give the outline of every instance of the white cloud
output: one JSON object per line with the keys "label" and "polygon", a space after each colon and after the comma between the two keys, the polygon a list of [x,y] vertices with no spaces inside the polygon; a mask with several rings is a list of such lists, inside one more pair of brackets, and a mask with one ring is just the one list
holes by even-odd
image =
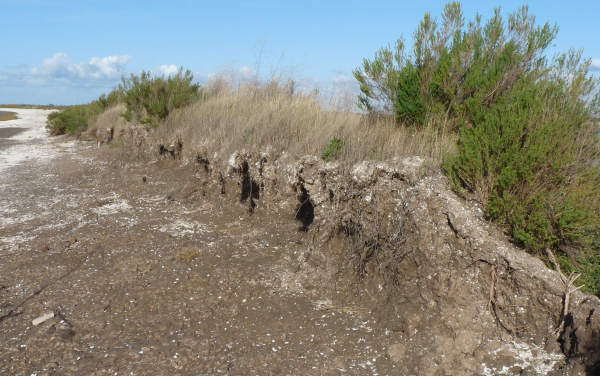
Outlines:
{"label": "white cloud", "polygon": [[112,56],[101,58],[94,57],[90,60],[89,67],[98,67],[98,77],[94,77],[96,78],[104,77],[109,78],[119,77],[122,75],[124,66],[130,61],[132,60],[132,57],[128,55],[122,55],[120,56]]}
{"label": "white cloud", "polygon": [[347,83],[353,81],[354,79],[353,77],[351,78],[344,75],[340,75],[332,78],[332,81],[337,84],[338,83]]}
{"label": "white cloud", "polygon": [[133,59],[130,55],[110,56],[101,58],[95,57],[91,58],[89,63],[75,63],[64,53],[60,52],[55,54],[52,58],[47,58],[42,61],[40,68],[32,68],[31,73],[35,76],[46,76],[57,79],[112,79],[121,77],[124,71],[124,66]]}
{"label": "white cloud", "polygon": [[592,62],[589,70],[592,71],[600,71],[600,59],[592,59]]}
{"label": "white cloud", "polygon": [[256,71],[251,68],[247,66],[242,66],[239,70],[240,74],[241,74],[243,79],[248,79],[252,78],[256,76]]}
{"label": "white cloud", "polygon": [[3,88],[10,88],[10,90],[0,90],[0,103],[48,103],[75,104],[79,95],[79,103],[96,99],[100,94],[108,92],[118,84],[122,75],[127,75],[126,64],[133,59],[128,55],[100,57],[93,57],[88,62],[74,63],[67,54],[60,52],[51,57],[43,60],[38,66],[31,69],[25,69],[25,63],[20,63],[15,67],[11,66],[5,67],[5,71],[0,71],[0,82]]}
{"label": "white cloud", "polygon": [[169,65],[164,65],[156,66],[154,70],[152,72],[153,75],[158,76],[168,76],[166,77],[176,74],[178,71],[178,67],[173,64]]}

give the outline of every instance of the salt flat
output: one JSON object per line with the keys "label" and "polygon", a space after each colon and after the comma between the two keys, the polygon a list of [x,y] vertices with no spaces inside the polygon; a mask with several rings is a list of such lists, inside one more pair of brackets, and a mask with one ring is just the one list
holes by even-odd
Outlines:
{"label": "salt flat", "polygon": [[0,128],[28,128],[28,130],[12,138],[12,139],[25,140],[35,138],[47,138],[48,133],[45,127],[48,114],[56,111],[57,110],[34,109],[24,109],[4,108],[0,108],[0,111],[5,111],[17,113],[18,119],[11,120],[0,122]]}
{"label": "salt flat", "polygon": [[49,160],[59,152],[58,148],[52,145],[53,140],[49,138],[49,134],[45,127],[48,114],[57,110],[0,108],[0,111],[8,111],[17,113],[18,119],[4,121],[0,122],[0,130],[5,129],[26,129],[11,137],[0,140],[0,172],[4,171],[6,168],[17,165],[25,161],[32,160]]}

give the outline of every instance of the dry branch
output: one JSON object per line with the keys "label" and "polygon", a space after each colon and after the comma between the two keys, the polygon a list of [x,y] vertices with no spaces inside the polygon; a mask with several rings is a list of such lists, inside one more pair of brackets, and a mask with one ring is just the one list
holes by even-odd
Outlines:
{"label": "dry branch", "polygon": [[560,319],[559,324],[555,332],[557,340],[561,336],[564,329],[565,321],[566,318],[569,313],[570,299],[571,294],[576,291],[584,287],[584,285],[574,288],[573,284],[580,275],[573,272],[571,272],[568,278],[563,274],[558,263],[555,258],[551,250],[547,247],[546,252],[550,260],[554,265],[560,276],[561,280],[565,286],[565,290],[563,298],[563,308]]}

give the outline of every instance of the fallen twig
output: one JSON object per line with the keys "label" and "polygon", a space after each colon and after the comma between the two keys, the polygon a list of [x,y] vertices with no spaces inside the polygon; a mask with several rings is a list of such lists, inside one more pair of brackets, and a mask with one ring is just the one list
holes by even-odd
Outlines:
{"label": "fallen twig", "polygon": [[2,255],[0,255],[0,257],[5,257],[13,255],[18,254],[17,252],[8,254]]}

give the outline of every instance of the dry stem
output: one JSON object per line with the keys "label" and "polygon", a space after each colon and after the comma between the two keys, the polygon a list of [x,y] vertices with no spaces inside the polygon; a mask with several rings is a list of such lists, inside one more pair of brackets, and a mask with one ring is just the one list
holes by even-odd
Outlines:
{"label": "dry stem", "polygon": [[554,265],[560,276],[561,280],[565,286],[565,290],[563,300],[563,308],[559,324],[555,332],[557,340],[561,335],[564,329],[565,321],[566,318],[569,313],[570,299],[571,294],[576,291],[584,287],[584,285],[574,288],[573,284],[580,275],[573,272],[571,272],[568,278],[563,274],[558,263],[555,258],[555,257],[549,247],[546,251],[548,256],[550,260]]}

